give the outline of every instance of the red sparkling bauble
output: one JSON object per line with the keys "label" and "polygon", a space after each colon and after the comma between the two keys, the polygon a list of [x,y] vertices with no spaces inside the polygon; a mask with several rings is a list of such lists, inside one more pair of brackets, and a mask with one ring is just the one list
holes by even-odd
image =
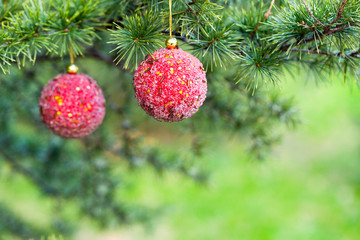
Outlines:
{"label": "red sparkling bauble", "polygon": [[139,66],[134,75],[134,80],[133,84],[138,104],[151,116],[160,121],[173,122],[180,121],[188,118],[195,114],[203,103],[206,97],[207,87],[206,73],[200,61],[192,55],[180,49],[172,49],[162,48],[147,57]]}
{"label": "red sparkling bauble", "polygon": [[105,114],[105,100],[103,96],[102,91],[94,80],[90,77],[84,74],[61,74],[50,80],[48,84],[43,88],[39,102],[40,111],[41,117],[45,124],[56,134],[65,138],[80,138],[88,135],[94,131],[101,123]]}

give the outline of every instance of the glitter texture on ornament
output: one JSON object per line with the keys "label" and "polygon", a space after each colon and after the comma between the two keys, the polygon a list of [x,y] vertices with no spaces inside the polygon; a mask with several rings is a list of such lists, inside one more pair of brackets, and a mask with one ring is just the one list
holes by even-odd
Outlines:
{"label": "glitter texture on ornament", "polygon": [[102,91],[94,80],[85,74],[61,74],[50,80],[48,84],[43,88],[39,102],[40,112],[41,117],[45,124],[56,134],[65,138],[80,138],[90,134],[102,123],[105,113],[105,100]]}
{"label": "glitter texture on ornament", "polygon": [[192,55],[180,49],[172,49],[162,48],[147,57],[139,66],[134,75],[134,80],[133,85],[138,103],[149,115],[160,121],[173,122],[180,121],[188,118],[195,114],[203,103],[206,97],[207,87],[206,73],[200,61]]}

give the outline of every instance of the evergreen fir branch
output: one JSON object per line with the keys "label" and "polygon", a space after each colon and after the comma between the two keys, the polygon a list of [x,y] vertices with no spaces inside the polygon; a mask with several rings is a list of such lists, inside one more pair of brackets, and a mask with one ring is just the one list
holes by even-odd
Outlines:
{"label": "evergreen fir branch", "polygon": [[[151,11],[150,10],[154,12],[160,13],[166,9],[167,13],[169,10],[169,1],[167,0],[140,0],[136,1],[133,1],[134,9],[134,11],[132,12],[138,13],[147,11]],[[173,0],[173,6],[176,5],[178,0]]]}
{"label": "evergreen fir branch", "polygon": [[234,22],[236,27],[233,28],[237,33],[239,39],[251,38],[257,35],[261,36],[258,31],[260,27],[265,20],[265,14],[263,3],[257,4],[255,1],[251,1],[249,8],[232,8],[229,14],[232,16],[232,21]]}
{"label": "evergreen fir branch", "polygon": [[[173,6],[173,13],[174,29],[180,32],[180,35],[190,36],[197,37],[196,34],[200,32],[202,28],[206,25],[212,26],[214,19],[220,20],[218,13],[223,7],[209,0],[194,1],[180,0],[175,0]],[[169,15],[167,9],[163,9],[163,15],[164,19],[168,19]]]}
{"label": "evergreen fir branch", "polygon": [[[188,35],[192,33],[191,29],[195,29],[196,26],[200,27],[201,26],[207,25],[212,26],[213,22],[220,19],[219,15],[215,13],[223,8],[222,7],[208,0],[198,1],[193,1],[189,2],[185,0],[184,1],[187,7],[187,9],[183,15],[180,20],[182,21],[182,27],[184,30],[185,26],[188,30],[185,31],[188,32],[184,35]],[[188,25],[183,23],[186,22],[190,24]]]}
{"label": "evergreen fir branch", "polygon": [[[266,44],[265,49],[273,49],[272,52],[258,54],[264,46],[260,46],[259,50],[251,51],[254,47],[254,42],[243,44],[247,50],[242,51],[240,59],[244,61],[240,63],[238,79],[248,78],[257,88],[259,79],[270,79],[274,84],[277,78],[278,66],[285,62],[291,61],[292,53],[304,54],[321,55],[333,58],[345,59],[358,58],[356,51],[360,47],[354,43],[359,36],[358,29],[359,22],[354,18],[349,18],[347,10],[350,8],[350,12],[357,11],[354,6],[354,2],[351,3],[344,1],[329,6],[317,0],[314,0],[310,6],[317,6],[316,10],[313,14],[314,7],[309,7],[304,0],[303,4],[293,3],[278,10],[279,14],[276,15],[271,22],[265,24],[273,27],[273,34],[263,39],[270,42]],[[279,61],[273,61],[274,54],[279,57]],[[279,51],[286,53],[283,56]],[[327,16],[335,16],[330,18]],[[302,61],[301,57],[298,61]]]}
{"label": "evergreen fir branch", "polygon": [[307,5],[305,0],[302,0],[302,1],[305,6],[305,7],[310,15],[316,22],[317,23],[323,27],[326,28],[328,27],[324,25],[319,19],[315,17],[310,9]]}
{"label": "evergreen fir branch", "polygon": [[4,65],[10,65],[10,61],[14,61],[17,60],[18,64],[24,64],[24,60],[28,60],[34,62],[38,53],[44,48],[49,51],[56,46],[50,41],[48,36],[42,36],[43,29],[49,18],[40,1],[30,1],[23,5],[23,10],[8,14],[7,21],[2,23],[2,31],[0,43],[0,49],[1,55],[0,68],[5,71]]}
{"label": "evergreen fir branch", "polygon": [[237,77],[237,82],[245,79],[248,83],[248,87],[256,89],[262,80],[265,84],[269,81],[275,85],[278,81],[278,75],[281,71],[282,64],[289,62],[285,54],[281,53],[283,52],[274,51],[274,46],[270,44],[267,44],[264,42],[257,44],[253,42],[249,42],[243,45],[241,50],[240,61],[238,69]]}
{"label": "evergreen fir branch", "polygon": [[91,45],[94,38],[98,37],[95,30],[104,25],[98,21],[103,14],[104,9],[98,8],[99,1],[96,0],[90,1],[81,0],[73,1],[68,0],[64,2],[59,0],[43,3],[40,1],[30,0],[23,4],[22,11],[17,11],[13,13],[8,13],[7,21],[2,22],[2,37],[0,41],[0,67],[4,72],[8,70],[6,67],[12,62],[16,62],[23,65],[27,59],[34,63],[37,55],[44,50],[51,53],[55,53],[59,50],[58,54],[62,56],[68,52],[70,45],[77,55],[81,54],[84,48],[83,45]]}
{"label": "evergreen fir branch", "polygon": [[[335,75],[342,73],[344,76],[344,82],[348,80],[349,84],[353,83],[357,83],[358,79],[357,74],[355,74],[359,69],[358,65],[360,60],[348,57],[349,53],[341,57],[341,53],[337,53],[339,54],[334,56],[333,55],[303,54],[297,54],[291,57],[290,61],[296,62],[300,71],[307,73],[306,79],[312,79],[317,82],[328,81]],[[289,73],[294,70],[288,69]]]}
{"label": "evergreen fir branch", "polygon": [[10,48],[13,48],[15,53],[17,57],[24,56],[30,61],[34,62],[37,54],[41,52],[44,47],[47,51],[51,51],[56,48],[56,45],[50,41],[50,38],[43,32],[49,20],[48,11],[46,7],[41,4],[41,1],[35,1],[31,0],[28,4],[24,4],[22,11],[15,15],[10,14],[9,21],[10,26],[7,28],[8,34],[7,42],[11,43],[7,46]]}
{"label": "evergreen fir branch", "polygon": [[127,17],[122,23],[122,27],[116,24],[115,25],[118,30],[110,30],[111,34],[111,40],[109,43],[116,45],[116,48],[112,50],[112,52],[117,51],[117,56],[114,60],[118,63],[124,60],[124,69],[136,69],[140,62],[144,59],[146,55],[151,54],[159,48],[163,46],[164,35],[162,34],[163,26],[162,20],[158,18],[157,13],[151,11],[147,11],[142,15],[136,14],[130,17]]}
{"label": "evergreen fir branch", "polygon": [[353,51],[358,50],[360,46],[357,40],[360,36],[360,35],[359,31],[355,28],[348,28],[343,31],[337,32],[328,37],[324,43],[323,49],[328,49],[328,51],[337,51],[341,52],[342,55],[346,55],[344,54],[349,51]]}
{"label": "evergreen fir branch", "polygon": [[[346,3],[341,4],[338,10],[335,4],[329,6],[321,1],[317,0],[312,3],[317,6],[317,17],[313,14],[311,9],[305,5],[295,4],[283,9],[279,10],[280,14],[272,19],[274,20],[270,23],[273,27],[275,33],[266,39],[277,43],[281,49],[281,50],[290,49],[299,45],[313,42],[317,45],[321,44],[323,38],[352,28],[358,26],[359,22],[357,19],[348,18],[343,10]],[[327,17],[333,15],[338,16],[333,19]],[[342,19],[343,14],[347,19]],[[323,23],[319,25],[318,21]],[[334,20],[340,21],[335,23]],[[351,5],[350,7],[355,7]]]}
{"label": "evergreen fir branch", "polygon": [[[3,72],[4,73],[5,73],[9,72],[8,67],[12,64],[10,63],[16,61],[12,57],[13,54],[8,47],[8,42],[5,42],[0,40],[0,67]],[[3,35],[2,33],[1,35]]]}
{"label": "evergreen fir branch", "polygon": [[[274,5],[275,1],[276,0],[272,0],[270,4],[270,6],[268,10],[264,15],[265,20],[266,22],[271,14],[271,11]],[[258,24],[254,30],[251,34],[251,37],[253,37],[256,33],[259,28],[262,24],[262,22],[258,23]]]}
{"label": "evergreen fir branch", "polygon": [[99,0],[80,0],[72,1],[68,0],[64,2],[61,0],[55,0],[51,7],[55,10],[55,14],[53,15],[48,28],[55,42],[59,47],[61,57],[68,52],[69,47],[71,47],[76,55],[81,55],[84,48],[83,45],[92,45],[93,40],[99,37],[95,31],[97,28],[101,27],[105,24],[98,21],[105,14],[104,9],[98,7],[99,3]]}
{"label": "evergreen fir branch", "polygon": [[270,4],[270,6],[268,10],[265,14],[265,16],[264,14],[265,20],[267,20],[271,14],[271,11],[275,3],[275,0],[272,0]]}
{"label": "evergreen fir branch", "polygon": [[331,21],[329,25],[332,25],[338,22],[342,17],[343,10],[345,5],[347,2],[347,0],[343,0],[343,1],[340,6],[336,17],[333,21]]}
{"label": "evergreen fir branch", "polygon": [[195,56],[202,60],[207,69],[209,68],[212,70],[216,67],[225,67],[228,63],[237,59],[238,58],[234,51],[236,45],[236,41],[232,35],[234,33],[230,30],[232,26],[224,27],[221,30],[221,25],[219,21],[213,28],[208,25],[201,29],[199,36],[199,40],[193,40],[189,42],[193,45],[194,49],[193,51]]}
{"label": "evergreen fir branch", "polygon": [[21,9],[21,5],[22,1],[20,0],[12,0],[7,3],[5,7],[4,2],[5,1],[0,1],[0,23],[6,19],[9,15],[10,13],[14,14],[17,11]]}

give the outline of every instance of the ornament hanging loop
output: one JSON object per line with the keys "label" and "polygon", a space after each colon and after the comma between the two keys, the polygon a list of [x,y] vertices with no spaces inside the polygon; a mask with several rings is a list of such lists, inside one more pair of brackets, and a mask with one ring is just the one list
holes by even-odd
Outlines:
{"label": "ornament hanging loop", "polygon": [[70,74],[77,74],[77,73],[79,69],[75,64],[72,64],[68,66],[67,69],[67,73]]}
{"label": "ornament hanging loop", "polygon": [[175,37],[171,37],[167,39],[165,43],[166,47],[169,49],[173,49],[177,48],[177,39]]}

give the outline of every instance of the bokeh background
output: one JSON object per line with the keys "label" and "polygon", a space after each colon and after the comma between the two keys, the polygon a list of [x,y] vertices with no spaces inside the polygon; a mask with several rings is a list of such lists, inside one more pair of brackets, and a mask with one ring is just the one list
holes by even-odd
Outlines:
{"label": "bokeh background", "polygon": [[[93,240],[161,239],[165,240],[254,239],[298,240],[296,239],[351,240],[360,239],[360,90],[355,86],[344,84],[343,78],[334,76],[331,84],[317,81],[300,70],[294,70],[293,75],[285,74],[279,87],[267,86],[268,93],[276,91],[285,96],[293,97],[302,121],[296,128],[279,127],[274,130],[283,136],[279,143],[267,153],[264,160],[258,161],[246,151],[248,139],[239,134],[216,128],[209,128],[209,134],[203,136],[205,144],[202,157],[198,160],[210,175],[206,183],[199,183],[179,173],[164,173],[160,175],[149,166],[129,171],[129,167],[120,161],[114,171],[122,179],[117,194],[125,202],[143,205],[158,210],[153,215],[151,221],[146,223],[116,224],[103,228],[80,214],[78,204],[73,200],[60,201],[41,192],[35,184],[26,177],[11,170],[11,166],[3,162],[0,168],[0,202],[26,221],[40,228],[46,228],[58,213],[55,206],[63,203],[61,215],[68,222],[77,224],[72,236],[64,239]],[[150,137],[150,141],[159,142],[164,152],[171,152],[185,146],[189,140],[189,133],[185,130],[178,131],[179,125],[164,124],[148,118],[147,122],[136,125]],[[131,88],[131,73],[119,71],[115,72],[109,67],[100,65],[89,60],[79,60],[79,67],[96,79],[101,86],[108,86],[112,83],[114,89]],[[61,63],[56,70],[52,62],[28,67],[36,70],[40,85],[45,83],[57,72],[63,71]],[[12,127],[19,132],[40,139],[26,119]],[[122,123],[116,121],[108,107],[108,115],[104,124],[120,129]],[[22,102],[19,96],[25,89],[21,89],[13,96],[12,101]],[[140,107],[132,113],[147,119]],[[4,234],[2,239],[21,239],[9,234]],[[76,150],[78,140],[65,140],[70,142]],[[51,135],[46,128],[42,128],[42,134]],[[10,76],[16,74],[17,70],[13,69]],[[107,152],[103,155],[112,158]],[[31,111],[36,112],[36,105]]]}

